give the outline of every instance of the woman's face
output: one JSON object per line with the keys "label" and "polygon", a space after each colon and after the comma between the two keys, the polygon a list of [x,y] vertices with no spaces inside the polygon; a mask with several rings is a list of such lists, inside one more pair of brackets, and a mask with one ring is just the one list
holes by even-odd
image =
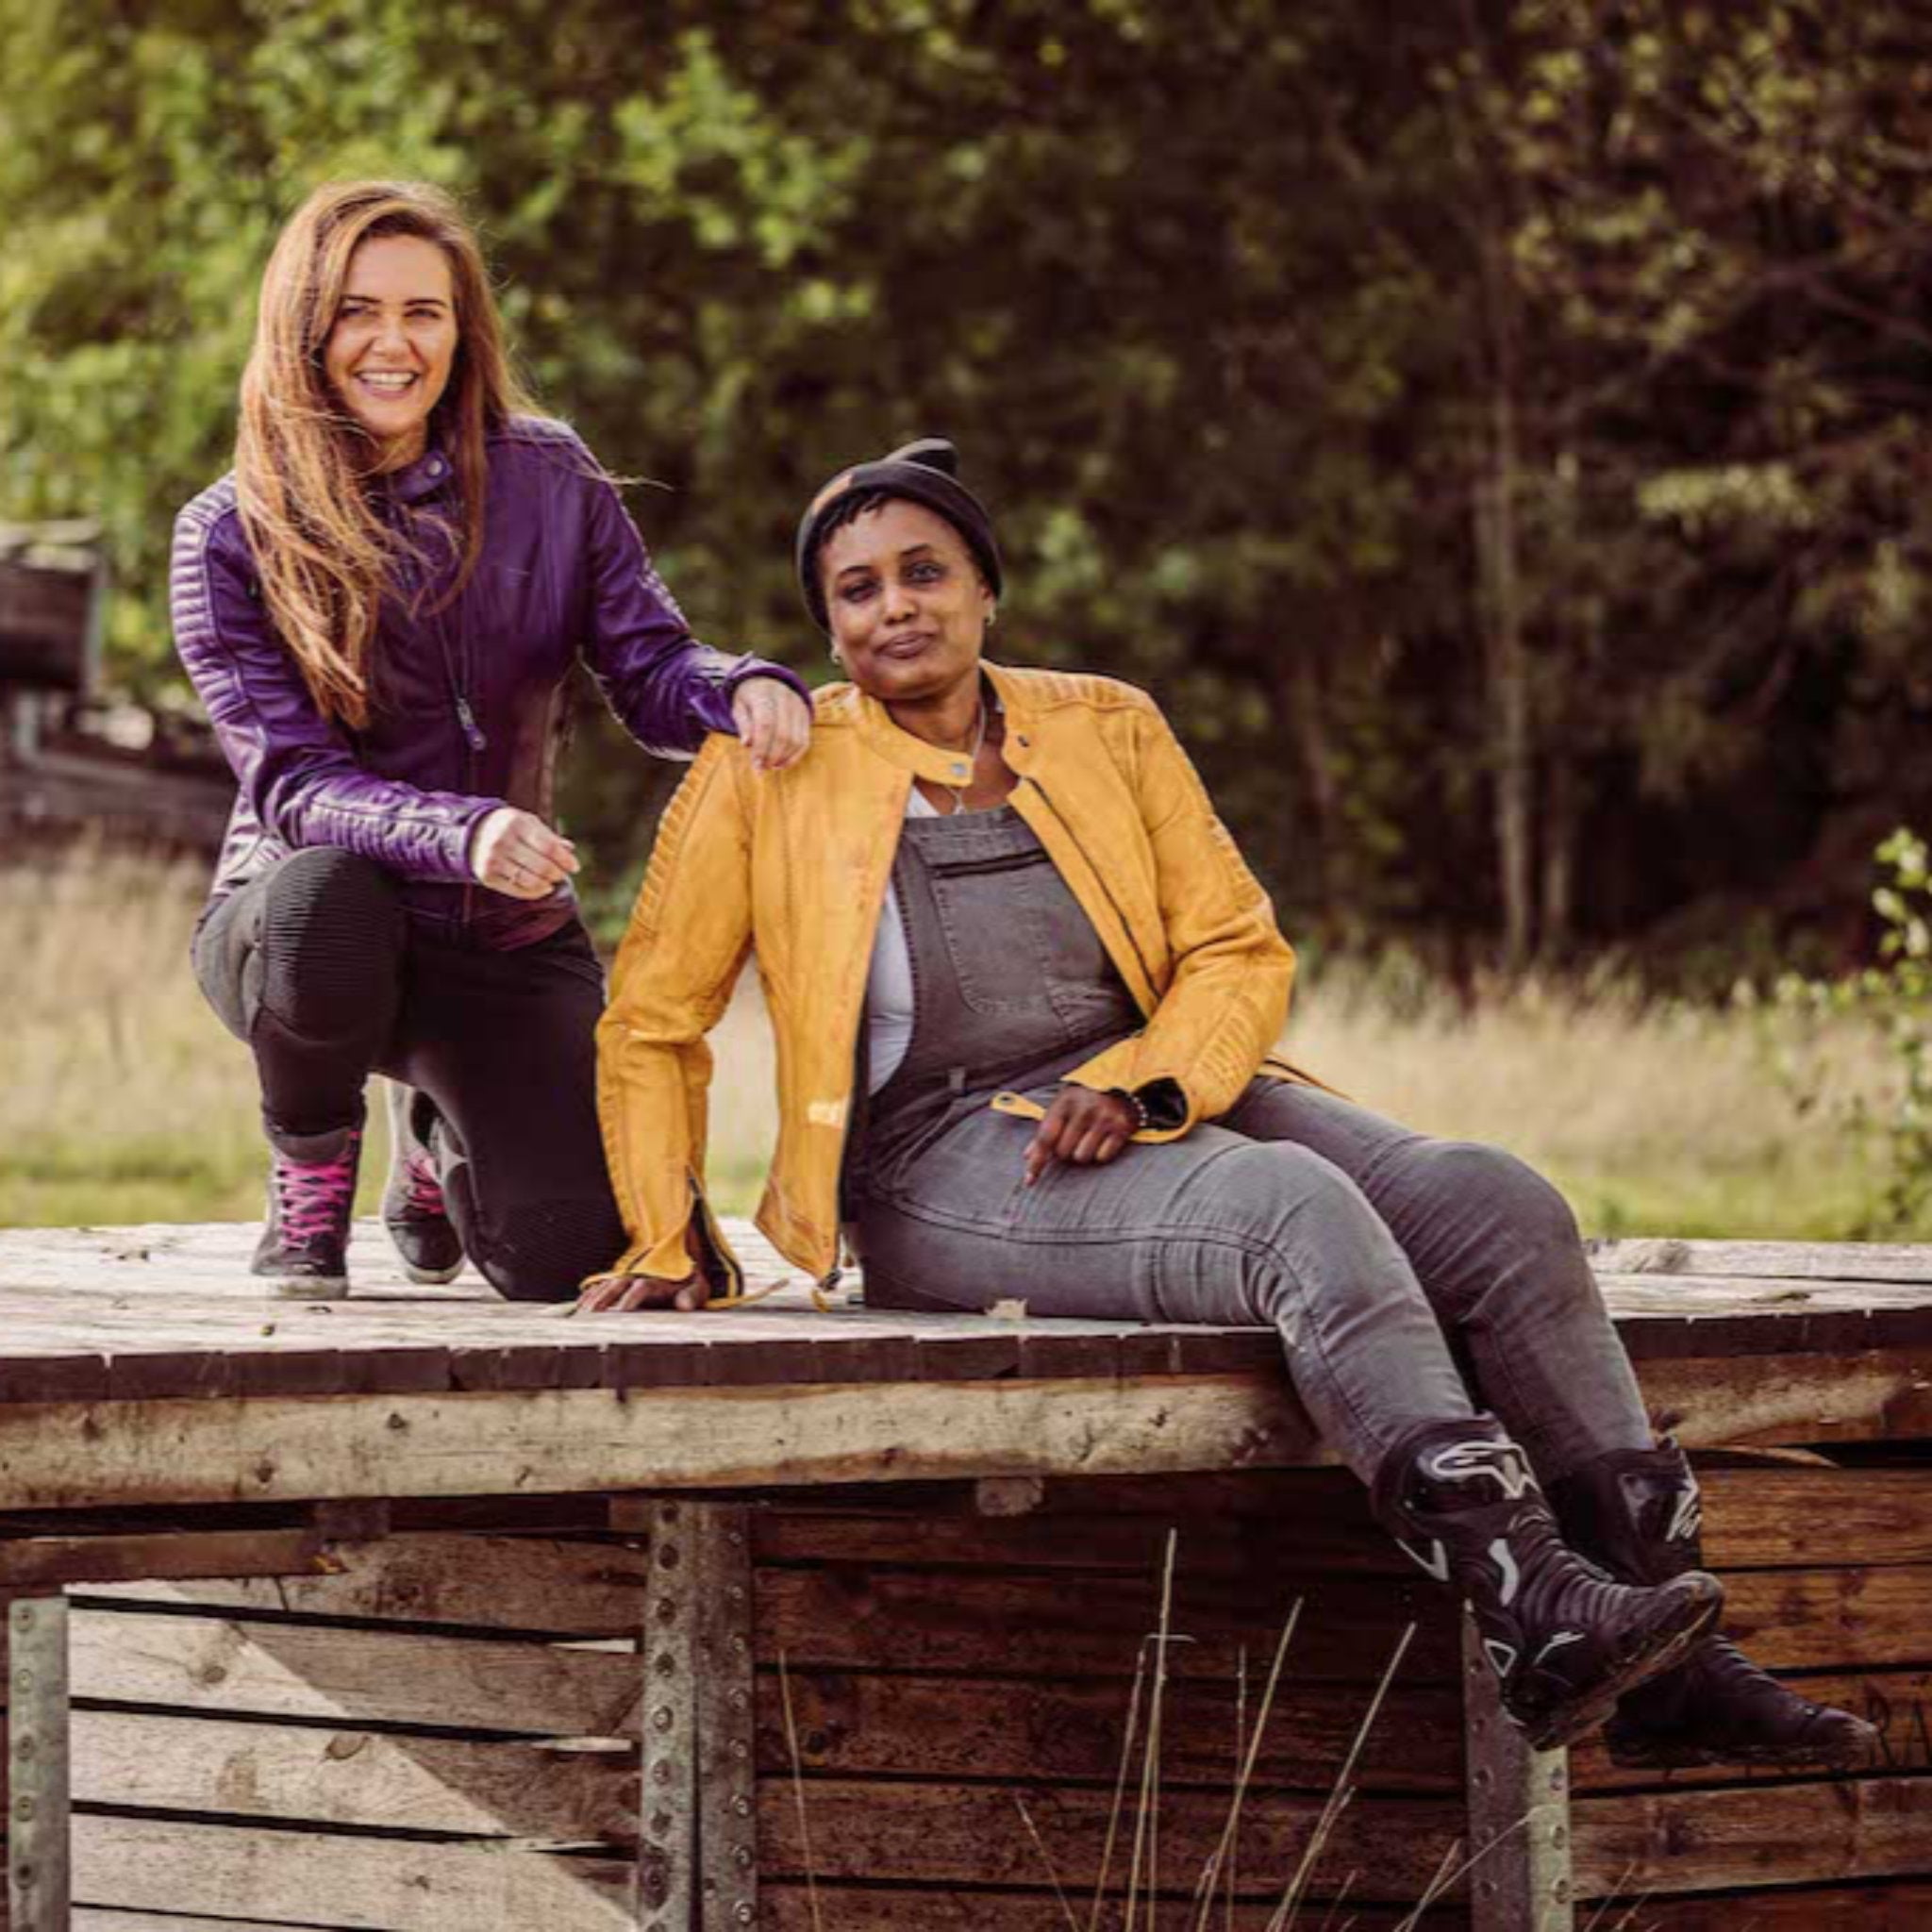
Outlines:
{"label": "woman's face", "polygon": [[993,599],[962,539],[946,520],[914,503],[894,499],[837,530],[822,548],[819,560],[835,653],[858,689],[887,703],[936,697],[976,674]]}
{"label": "woman's face", "polygon": [[415,459],[425,447],[429,416],[448,385],[458,339],[450,262],[433,242],[415,236],[386,236],[362,242],[352,256],[340,306],[325,345],[325,372],[336,397],[379,448],[378,470],[391,470]]}

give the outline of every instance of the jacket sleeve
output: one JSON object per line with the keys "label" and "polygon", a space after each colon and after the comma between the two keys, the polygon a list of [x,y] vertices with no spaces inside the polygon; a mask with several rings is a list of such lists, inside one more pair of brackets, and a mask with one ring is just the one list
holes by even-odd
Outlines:
{"label": "jacket sleeve", "polygon": [[1294,963],[1293,952],[1278,929],[1272,905],[1220,820],[1195,770],[1152,699],[1136,693],[1130,776],[1153,861],[1156,889],[1174,970],[1143,1029],[1066,1076],[1077,1085],[1136,1092],[1148,1102],[1155,1120],[1145,1141],[1172,1140],[1233,1107],[1286,1024]]}
{"label": "jacket sleeve", "polygon": [[470,878],[469,845],[476,823],[504,802],[497,798],[422,790],[371,774],[358,763],[347,734],[323,717],[261,601],[245,539],[232,514],[208,518],[191,506],[176,521],[171,564],[171,612],[177,652],[214,727],[220,745],[259,824],[290,848],[333,846],[350,850],[410,879],[459,882]]}
{"label": "jacket sleeve", "polygon": [[609,1004],[598,1027],[598,1108],[608,1170],[631,1241],[611,1271],[684,1281],[694,1270],[683,1241],[704,1167],[712,1055],[705,1038],[724,1012],[750,947],[752,932],[750,823],[742,753],[730,740],[712,737],[663,814],[651,861],[614,965]]}
{"label": "jacket sleeve", "polygon": [[663,756],[690,757],[710,733],[737,734],[730,701],[741,684],[758,676],[778,678],[809,703],[806,687],[794,673],[749,655],[729,655],[698,642],[651,559],[640,533],[622,503],[616,485],[595,466],[594,458],[580,445],[591,496],[587,530],[591,619],[584,657],[608,703],[630,735],[646,748]]}

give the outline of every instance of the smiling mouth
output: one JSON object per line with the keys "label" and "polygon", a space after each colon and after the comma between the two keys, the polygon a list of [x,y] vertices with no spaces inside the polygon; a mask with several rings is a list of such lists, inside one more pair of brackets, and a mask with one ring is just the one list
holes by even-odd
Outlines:
{"label": "smiling mouth", "polygon": [[378,397],[391,398],[405,395],[420,379],[416,374],[404,372],[387,372],[381,373],[364,372],[358,375],[356,379],[361,388]]}

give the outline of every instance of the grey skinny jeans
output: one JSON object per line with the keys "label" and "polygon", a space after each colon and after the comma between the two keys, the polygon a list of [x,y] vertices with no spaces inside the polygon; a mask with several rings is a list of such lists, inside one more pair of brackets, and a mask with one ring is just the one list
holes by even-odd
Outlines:
{"label": "grey skinny jeans", "polygon": [[[1414,1425],[1493,1411],[1549,1484],[1611,1451],[1653,1446],[1644,1405],[1561,1195],[1524,1163],[1492,1147],[1423,1136],[1321,1090],[1257,1078],[1229,1113],[1174,1142],[1132,1145],[1108,1167],[1053,1166],[1032,1189],[1022,1185],[1030,1122],[981,1108],[874,1176],[858,1220],[868,1300],[880,1305],[976,1309],[1013,1297],[1036,1315],[1276,1327],[1296,1391],[1324,1438],[1361,1478],[1372,1482],[1384,1454]],[[1045,1085],[1030,1096],[1046,1106],[1057,1089]]]}

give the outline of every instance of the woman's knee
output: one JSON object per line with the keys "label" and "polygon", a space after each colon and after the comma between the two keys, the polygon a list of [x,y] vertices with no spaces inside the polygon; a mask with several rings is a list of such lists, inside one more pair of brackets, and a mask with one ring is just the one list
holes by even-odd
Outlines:
{"label": "woman's knee", "polygon": [[495,1215],[472,1217],[463,1230],[470,1257],[491,1287],[508,1299],[556,1302],[574,1298],[586,1278],[611,1267],[626,1246],[625,1229],[613,1203],[608,1197],[531,1201],[513,1204]]}
{"label": "woman's knee", "polygon": [[1580,1235],[1574,1210],[1559,1191],[1536,1170],[1516,1156],[1491,1145],[1470,1141],[1427,1142],[1422,1156],[1426,1184],[1441,1210],[1459,1219],[1473,1214],[1507,1236],[1513,1249],[1526,1247],[1541,1252],[1573,1252],[1579,1246]]}
{"label": "woman's knee", "polygon": [[289,1030],[302,1037],[322,1039],[361,1030],[393,993],[406,926],[400,889],[392,874],[374,862],[336,848],[313,848],[291,855],[265,883],[259,942],[262,1005]]}

